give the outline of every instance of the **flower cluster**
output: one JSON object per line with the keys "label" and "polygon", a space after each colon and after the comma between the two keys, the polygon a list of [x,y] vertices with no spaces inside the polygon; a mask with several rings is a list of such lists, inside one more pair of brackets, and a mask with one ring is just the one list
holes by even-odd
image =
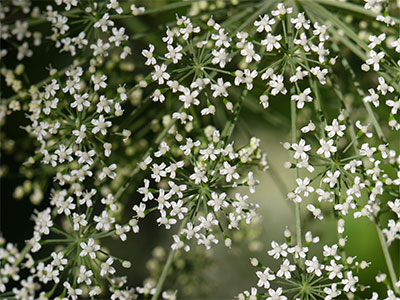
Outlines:
{"label": "flower cluster", "polygon": [[[146,298],[177,299],[177,289],[161,292],[170,268],[184,272],[181,283],[196,281],[191,263],[211,265],[212,247],[222,241],[228,248],[244,242],[238,234],[247,235],[243,225],[260,219],[255,211],[264,203],[254,203],[250,198],[259,182],[256,169],[268,170],[279,182],[260,147],[261,139],[253,137],[252,126],[257,122],[265,130],[264,121],[290,134],[281,138],[283,147],[290,155],[284,167],[293,170],[293,186],[287,188],[285,180],[278,183],[283,196],[295,210],[295,238],[287,228],[284,243],[272,242],[266,265],[253,258],[251,264],[257,268],[257,286],[238,295],[238,299],[361,299],[366,290],[372,299],[400,300],[400,282],[390,249],[398,246],[400,238],[400,158],[398,143],[400,99],[398,78],[400,69],[399,5],[387,0],[343,1],[308,0],[288,1],[166,1],[162,4],[146,2],[148,10],[140,6],[141,1],[94,1],[56,0],[52,3],[38,3],[27,0],[10,0],[0,4],[1,73],[0,127],[19,125],[21,137],[14,140],[11,132],[0,132],[1,157],[16,159],[22,166],[18,171],[1,166],[0,177],[23,173],[24,182],[14,190],[14,198],[21,199],[28,195],[32,203],[42,205],[32,213],[33,231],[24,248],[0,238],[0,297],[20,299],[70,299],[106,297],[115,300]],[[108,249],[108,237],[125,243],[131,233],[147,233],[143,219],[152,214],[160,231],[170,233],[168,256],[157,252],[148,264],[151,275],[140,287],[128,287],[128,277],[118,274],[118,264],[130,269],[131,263]],[[386,266],[375,266],[376,261],[366,262],[349,248],[347,228],[361,217],[367,218],[376,230]],[[304,216],[323,227],[327,218],[336,224],[337,241],[326,242],[305,231]],[[377,271],[376,282],[385,285],[385,295],[372,291],[363,282],[362,270],[370,265]],[[174,21],[159,27],[148,23],[160,12]],[[158,40],[149,37],[163,27]],[[167,14],[176,8],[187,15]],[[191,294],[189,282],[184,294]],[[51,67],[38,66],[42,60]]]}
{"label": "flower cluster", "polygon": [[[189,252],[190,247],[184,242],[194,238],[208,249],[213,244],[219,243],[214,229],[222,232],[227,247],[231,242],[225,227],[232,229],[238,229],[242,220],[249,224],[256,214],[257,205],[250,203],[247,195],[237,192],[232,198],[228,193],[230,189],[246,185],[253,194],[257,181],[251,171],[245,176],[239,174],[240,170],[252,164],[258,164],[264,168],[267,166],[266,161],[259,148],[259,140],[255,138],[251,139],[249,144],[235,151],[233,143],[225,145],[220,139],[219,131],[208,127],[205,132],[207,139],[202,142],[189,137],[185,138],[178,134],[174,137],[181,143],[178,149],[171,148],[167,142],[163,141],[153,157],[149,156],[143,162],[141,168],[151,170],[149,179],[144,179],[144,186],[139,188],[138,192],[142,195],[142,204],[133,206],[138,218],[144,218],[148,204],[153,207],[149,210],[158,209],[160,216],[156,222],[168,229],[181,220],[182,225],[177,235],[173,236],[174,242],[171,247],[175,250],[182,248]],[[159,187],[153,189],[154,184]]]}
{"label": "flower cluster", "polygon": [[271,244],[272,249],[268,251],[268,255],[279,262],[279,268],[275,271],[265,266],[255,258],[251,258],[251,264],[260,269],[256,274],[258,278],[257,287],[253,287],[250,291],[246,291],[238,295],[238,299],[250,299],[265,298],[270,300],[303,299],[310,298],[323,299],[328,300],[343,297],[343,294],[350,298],[357,290],[362,290],[365,288],[359,282],[358,272],[368,267],[369,263],[364,261],[358,262],[355,257],[350,256],[346,258],[341,254],[346,240],[342,239],[339,244],[329,245],[324,245],[322,259],[310,254],[310,249],[313,244],[319,243],[319,237],[313,237],[310,231],[305,234],[305,246],[301,246],[293,243],[290,231],[285,229],[286,242],[280,244],[274,241]]}

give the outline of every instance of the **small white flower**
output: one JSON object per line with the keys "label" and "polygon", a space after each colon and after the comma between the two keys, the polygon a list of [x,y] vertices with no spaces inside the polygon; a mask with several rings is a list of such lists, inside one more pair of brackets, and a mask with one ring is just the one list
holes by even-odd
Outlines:
{"label": "small white flower", "polygon": [[100,248],[100,245],[95,244],[93,238],[89,238],[87,243],[83,242],[80,243],[80,248],[81,246],[82,250],[79,255],[85,257],[83,256],[89,255],[91,259],[95,259],[96,257],[96,250],[97,252]]}
{"label": "small white flower", "polygon": [[320,139],[320,143],[321,147],[318,149],[316,153],[320,155],[324,154],[325,158],[329,158],[332,156],[330,155],[334,153],[337,151],[337,147],[333,146],[334,142],[332,139],[331,139],[327,141],[323,139]]}
{"label": "small white flower", "polygon": [[302,109],[304,107],[304,103],[307,102],[312,102],[313,98],[310,96],[308,95],[311,93],[311,89],[310,88],[306,88],[305,90],[298,95],[292,95],[291,98],[292,101],[296,101],[297,103],[297,107],[298,109]]}
{"label": "small white flower", "polygon": [[271,80],[269,83],[269,84],[272,88],[271,93],[272,95],[276,95],[279,93],[281,93],[285,95],[287,92],[283,82],[284,78],[283,75],[278,75],[272,74],[271,76]]}
{"label": "small white flower", "polygon": [[276,279],[276,276],[272,274],[270,274],[270,270],[268,267],[263,271],[265,272],[258,271],[256,272],[257,278],[258,276],[259,280],[257,284],[258,287],[262,287],[266,288],[266,289],[270,287],[270,281],[272,281]]}
{"label": "small white flower", "polygon": [[271,25],[275,24],[275,19],[273,18],[271,19],[270,20],[268,15],[263,15],[265,16],[260,16],[260,20],[256,20],[253,25],[257,27],[257,32],[263,32],[263,31],[267,32],[271,32],[272,30],[272,29]]}
{"label": "small white flower", "polygon": [[227,91],[227,87],[228,89],[231,85],[231,83],[227,81],[228,82],[224,82],[222,78],[218,78],[216,84],[211,84],[211,90],[213,90],[214,91],[212,95],[215,98],[222,95],[223,97],[227,97],[229,95]]}
{"label": "small white flower", "polygon": [[369,57],[366,61],[367,64],[369,65],[373,65],[374,71],[379,71],[380,69],[380,64],[379,66],[380,61],[385,55],[385,53],[383,52],[376,53],[374,50],[371,50],[369,53]]}
{"label": "small white flower", "polygon": [[92,130],[92,133],[96,134],[97,133],[100,131],[102,135],[106,135],[107,133],[107,128],[112,126],[112,122],[110,121],[106,121],[103,115],[100,115],[98,119],[93,119],[91,122],[94,126]]}
{"label": "small white flower", "polygon": [[262,40],[261,43],[264,46],[266,46],[266,50],[267,52],[271,52],[275,47],[275,49],[279,49],[281,48],[281,44],[279,42],[282,38],[282,36],[280,34],[276,36],[275,36],[270,33],[268,33],[266,39]]}

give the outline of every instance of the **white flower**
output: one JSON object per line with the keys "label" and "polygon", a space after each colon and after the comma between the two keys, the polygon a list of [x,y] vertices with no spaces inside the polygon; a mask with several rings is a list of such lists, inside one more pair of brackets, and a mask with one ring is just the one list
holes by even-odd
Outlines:
{"label": "white flower", "polygon": [[291,272],[293,272],[296,270],[296,266],[294,265],[290,265],[290,261],[287,259],[285,259],[281,265],[279,270],[278,271],[276,275],[279,277],[285,277],[286,279],[290,279],[291,277]]}
{"label": "white flower", "polygon": [[158,151],[154,153],[155,158],[156,157],[160,157],[166,154],[170,149],[170,148],[166,142],[164,141],[162,141],[159,146]]}
{"label": "white flower", "polygon": [[[68,296],[71,297],[72,300],[78,300],[79,298],[79,296],[81,296],[83,292],[82,289],[76,288],[72,288],[69,282],[64,282],[63,285],[67,290]],[[40,299],[39,297],[38,299]]]}
{"label": "white flower", "polygon": [[146,205],[144,203],[140,203],[139,207],[138,205],[134,205],[132,209],[136,212],[136,218],[144,218],[146,214],[145,215]]}
{"label": "white flower", "polygon": [[101,28],[102,31],[105,32],[109,29],[107,28],[110,27],[114,26],[114,22],[111,20],[109,20],[109,13],[105,13],[102,18],[93,25],[94,28]]}
{"label": "white flower", "polygon": [[256,70],[251,71],[250,69],[245,69],[244,72],[240,70],[237,70],[235,73],[236,76],[234,81],[235,85],[238,85],[242,83],[245,83],[248,90],[251,90],[253,87],[253,79],[257,77],[258,73]]}
{"label": "white flower", "polygon": [[165,169],[166,166],[165,163],[161,163],[160,165],[154,163],[151,168],[152,172],[151,177],[152,178],[157,182],[160,182],[161,178],[162,177],[166,177],[167,173],[164,169]]}
{"label": "white flower", "polygon": [[309,52],[310,50],[309,41],[306,34],[303,31],[300,35],[300,39],[294,39],[294,44],[302,46],[305,52]]}
{"label": "white flower", "polygon": [[287,300],[287,297],[283,295],[282,294],[283,291],[281,287],[280,287],[275,290],[271,289],[268,290],[268,293],[270,297],[266,298],[266,300]]}
{"label": "white flower", "polygon": [[398,39],[392,42],[391,43],[391,47],[395,48],[395,51],[398,53],[400,53],[400,38],[398,38]]}
{"label": "white flower", "polygon": [[166,79],[167,81],[170,77],[170,75],[166,72],[167,68],[167,65],[163,64],[161,66],[157,65],[154,65],[154,70],[155,70],[152,74],[152,78],[154,81],[158,81],[158,84],[163,84]]}
{"label": "white flower", "polygon": [[87,243],[83,242],[80,243],[80,248],[81,246],[82,250],[79,255],[85,257],[83,256],[89,255],[91,259],[95,259],[96,257],[96,253],[94,253],[100,249],[100,245],[94,244],[94,240],[93,238],[89,238]]}
{"label": "white flower", "polygon": [[355,292],[356,288],[355,285],[359,280],[357,276],[353,276],[352,272],[350,271],[346,273],[346,278],[341,281],[344,285],[343,290],[346,292],[350,292],[348,291]]}
{"label": "white flower", "polygon": [[267,32],[271,32],[272,30],[272,29],[271,25],[275,24],[275,19],[269,19],[269,16],[267,15],[263,15],[265,16],[260,16],[260,20],[256,20],[253,25],[257,27],[257,32],[261,32],[265,30]]}
{"label": "white flower", "polygon": [[94,86],[94,90],[97,91],[101,88],[106,88],[107,86],[106,79],[107,81],[107,76],[103,74],[103,75],[100,76],[94,75],[91,76],[91,81],[93,82]]}
{"label": "white flower", "polygon": [[325,158],[330,158],[332,153],[334,153],[337,151],[337,147],[333,146],[334,141],[331,139],[327,141],[323,139],[320,139],[320,143],[321,147],[318,149],[316,153],[320,155],[324,154]]}
{"label": "white flower", "polygon": [[155,89],[151,97],[152,101],[157,102],[163,103],[165,99],[165,97],[161,92],[159,89]]}
{"label": "white flower", "polygon": [[259,61],[261,60],[261,56],[254,50],[254,44],[251,43],[251,42],[247,42],[249,43],[246,43],[240,53],[241,55],[245,57],[246,63],[251,63],[253,59],[258,62]]}
{"label": "white flower", "polygon": [[97,104],[97,108],[96,112],[99,113],[103,112],[103,109],[105,113],[110,113],[111,109],[111,105],[113,104],[113,100],[112,99],[108,99],[103,95],[101,95]]}
{"label": "white flower", "polygon": [[370,138],[374,135],[372,134],[374,133],[368,132],[368,128],[370,125],[371,124],[364,125],[363,126],[359,120],[357,120],[355,126],[356,124],[356,127],[360,129],[360,131],[366,135],[366,137]]}
{"label": "white flower", "polygon": [[227,53],[226,52],[225,48],[222,48],[218,50],[214,49],[212,52],[212,54],[214,57],[211,62],[213,64],[219,64],[220,68],[224,68],[226,64],[226,63],[230,61],[229,54]]}
{"label": "white flower", "polygon": [[64,253],[62,252],[53,252],[52,251],[51,256],[53,259],[51,263],[54,266],[61,270],[61,271],[64,270],[64,266],[68,264],[68,260],[65,258],[64,257]]}
{"label": "white flower", "polygon": [[273,256],[274,259],[279,259],[282,255],[282,257],[286,257],[287,255],[287,251],[288,245],[285,243],[284,243],[280,245],[277,242],[273,241],[272,240],[271,245],[272,249],[268,251],[268,255]]}
{"label": "white flower", "polygon": [[387,100],[386,103],[387,106],[392,107],[391,112],[391,114],[396,115],[398,111],[399,109],[400,111],[400,102],[398,99],[397,101],[391,100]]}
{"label": "white flower", "polygon": [[106,51],[110,48],[110,44],[108,43],[103,43],[102,39],[98,39],[96,44],[91,44],[89,48],[93,50],[93,56],[108,56],[108,52]]}
{"label": "white flower", "polygon": [[228,48],[230,45],[231,38],[226,34],[223,28],[220,28],[218,32],[218,34],[212,34],[211,37],[213,40],[216,40],[215,45],[218,47],[225,46],[223,47]]}
{"label": "white flower", "polygon": [[276,95],[279,93],[281,93],[285,95],[287,92],[283,82],[284,78],[283,75],[278,75],[272,74],[271,76],[271,80],[269,83],[269,84],[272,88],[271,93],[272,95]]}
{"label": "white flower", "polygon": [[100,277],[101,276],[103,277],[109,273],[110,274],[114,274],[116,271],[114,267],[112,267],[114,260],[112,257],[109,257],[106,262],[101,263]]}
{"label": "white flower", "polygon": [[294,24],[296,29],[298,30],[303,27],[304,29],[308,30],[310,27],[310,21],[305,18],[304,13],[304,12],[298,14],[297,18],[291,18],[291,23]]}
{"label": "white flower", "polygon": [[206,236],[203,234],[199,234],[197,238],[198,240],[198,244],[204,244],[204,245],[208,251],[211,247],[212,243],[217,244],[218,244],[218,238],[217,240],[213,234],[209,234]]}
{"label": "white flower", "polygon": [[266,50],[267,52],[271,52],[274,48],[276,49],[280,49],[281,47],[280,43],[279,42],[282,38],[282,36],[280,34],[276,36],[275,36],[270,33],[268,33],[266,39],[262,40],[261,43],[262,45],[266,46]]}
{"label": "white flower", "polygon": [[211,213],[208,213],[206,217],[206,218],[202,216],[201,215],[198,219],[201,227],[206,229],[208,231],[212,231],[212,226],[217,226],[218,224],[218,220],[213,217],[215,216]]}
{"label": "white flower", "polygon": [[324,292],[328,295],[323,299],[325,300],[329,300],[336,299],[341,293],[341,291],[339,290],[337,290],[337,285],[338,284],[334,283],[329,287],[325,287],[324,290]]}
{"label": "white flower", "polygon": [[371,50],[369,53],[369,57],[366,61],[367,64],[369,65],[373,65],[374,71],[379,71],[380,67],[379,63],[381,59],[385,56],[385,53],[383,52],[376,53],[374,50]]}
{"label": "white flower", "polygon": [[387,34],[383,33],[378,36],[372,35],[371,34],[368,38],[371,43],[367,46],[371,49],[375,48],[376,46],[381,44],[385,39]]}
{"label": "white flower", "polygon": [[214,91],[212,95],[215,98],[221,95],[224,97],[226,97],[229,95],[227,91],[227,87],[228,89],[231,85],[231,83],[227,81],[225,84],[222,78],[218,78],[216,84],[211,84],[211,90],[213,90]]}
{"label": "white flower", "polygon": [[314,45],[311,45],[311,50],[318,54],[319,56],[319,61],[320,63],[324,63],[325,61],[325,56],[329,55],[330,51],[329,50],[324,48],[324,43],[320,42],[318,46]]}
{"label": "white flower", "polygon": [[185,228],[181,230],[181,234],[185,235],[188,240],[190,240],[200,229],[201,231],[201,226],[197,226],[195,227],[194,228],[193,223],[189,222],[188,224],[187,222],[186,228]]}
{"label": "white flower", "polygon": [[93,218],[96,223],[97,221],[96,229],[99,230],[103,229],[106,231],[110,230],[111,226],[111,224],[115,222],[115,219],[109,216],[107,211],[105,209],[100,216],[94,216]]}
{"label": "white flower", "polygon": [[266,288],[266,289],[270,287],[270,282],[268,282],[276,279],[276,276],[272,274],[270,274],[270,270],[268,267],[263,271],[265,272],[257,271],[256,274],[259,279],[258,283],[257,284],[258,287],[262,287]]}
{"label": "white flower", "polygon": [[149,45],[149,50],[143,49],[145,50],[142,50],[141,54],[147,59],[145,63],[147,65],[154,65],[156,64],[156,60],[153,55],[154,49],[155,49],[154,45],[150,44]]}
{"label": "white flower", "polygon": [[130,231],[130,227],[128,225],[122,226],[118,224],[116,224],[115,227],[115,233],[120,237],[121,241],[125,241],[127,240],[127,236],[126,233]]}
{"label": "white flower", "polygon": [[306,152],[311,150],[311,146],[306,144],[305,140],[301,138],[298,144],[294,143],[290,146],[295,150],[294,158],[297,159],[302,158],[300,159],[304,160],[308,159],[308,154],[307,156]]}
{"label": "white flower", "polygon": [[171,247],[173,250],[177,250],[183,248],[186,250],[184,251],[189,251],[190,249],[190,247],[189,246],[185,246],[184,242],[182,241],[178,235],[173,235],[174,242],[171,246]]}
{"label": "white flower", "polygon": [[87,225],[88,223],[86,219],[86,215],[84,214],[78,215],[80,214],[74,213],[73,214],[72,218],[73,222],[73,226],[75,231],[79,231],[81,225],[83,227]]}
{"label": "white flower", "polygon": [[315,190],[314,189],[314,188],[310,186],[309,185],[311,181],[308,177],[303,178],[305,179],[297,178],[296,180],[297,186],[295,190],[295,193],[299,195],[299,194],[304,193],[302,194],[306,197]]}
{"label": "white flower", "polygon": [[322,182],[323,181],[325,183],[329,183],[330,188],[333,188],[336,184],[340,175],[340,171],[338,170],[336,170],[333,174],[332,171],[328,170],[326,173],[326,176],[328,177],[323,178]]}
{"label": "white flower", "polygon": [[238,178],[239,180],[239,175],[236,171],[236,166],[231,166],[226,160],[223,165],[223,168],[220,169],[220,174],[222,175],[226,175],[226,180],[227,182],[231,182],[232,180],[232,178],[237,180]]}
{"label": "white flower", "polygon": [[306,269],[308,273],[313,273],[317,276],[321,276],[322,275],[322,271],[320,271],[324,269],[324,265],[320,264],[316,256],[315,256],[311,259],[313,260],[306,260],[305,263],[306,267],[307,265],[307,269]]}
{"label": "white flower", "polygon": [[112,30],[113,35],[109,38],[109,40],[112,44],[113,41],[118,48],[120,46],[122,41],[128,40],[128,36],[126,35],[125,34],[125,28],[121,27],[118,31],[118,29],[114,27]]}
{"label": "white flower", "polygon": [[277,5],[277,9],[272,11],[271,13],[272,15],[277,17],[282,16],[286,14],[291,14],[293,12],[293,8],[290,7],[288,8],[285,7],[284,3],[278,3]]}
{"label": "white flower", "polygon": [[103,115],[100,115],[98,119],[93,119],[91,122],[94,126],[92,130],[92,133],[96,134],[97,133],[100,131],[102,134],[102,135],[106,135],[107,133],[107,128],[112,126],[112,122],[110,121],[106,121]]}
{"label": "white flower", "polygon": [[312,74],[316,76],[321,84],[324,85],[326,84],[326,80],[325,77],[328,72],[328,70],[326,69],[321,70],[319,66],[318,67],[314,67],[310,70]]}
{"label": "white flower", "polygon": [[339,279],[343,278],[343,275],[341,271],[343,269],[343,265],[339,264],[340,265],[336,264],[335,260],[332,259],[330,262],[330,265],[325,266],[325,270],[329,272],[329,276],[328,276],[331,280],[335,278],[336,277],[340,278]]}
{"label": "white flower", "polygon": [[117,167],[116,164],[111,164],[111,165],[107,167],[103,167],[101,173],[99,175],[99,179],[102,180],[106,177],[113,179],[116,177],[116,173],[112,171],[114,171]]}
{"label": "white flower", "polygon": [[178,61],[182,59],[183,55],[181,52],[183,49],[184,48],[180,45],[179,45],[175,48],[171,45],[167,45],[168,54],[167,52],[165,55],[165,57],[169,59],[171,59],[174,64],[178,63]]}
{"label": "white flower", "polygon": [[172,224],[173,225],[177,223],[176,219],[172,218],[168,218],[167,219],[165,210],[161,210],[160,212],[161,216],[157,219],[157,223],[159,223],[159,225],[164,225],[166,229],[170,229]]}
{"label": "white flower", "polygon": [[380,76],[378,79],[379,84],[377,88],[377,90],[381,92],[383,94],[381,95],[386,95],[387,92],[393,93],[394,92],[394,88],[386,83],[384,78]]}
{"label": "white flower", "polygon": [[218,211],[222,208],[224,208],[228,207],[229,204],[226,200],[225,202],[226,194],[226,193],[217,194],[216,192],[212,192],[211,197],[212,199],[207,202],[207,205],[213,207],[214,211]]}
{"label": "white flower", "polygon": [[77,205],[73,203],[73,199],[71,196],[66,199],[65,199],[62,197],[61,196],[55,204],[58,209],[57,212],[59,214],[65,213],[64,214],[68,216],[71,214],[71,210],[74,210],[76,206]]}
{"label": "white flower", "polygon": [[371,94],[368,96],[364,97],[363,101],[366,103],[372,102],[375,107],[378,107],[379,105],[379,95],[375,93],[375,90],[371,88],[367,91]]}
{"label": "white flower", "polygon": [[308,71],[304,70],[302,70],[301,66],[298,66],[296,69],[296,73],[289,78],[290,82],[293,82],[291,83],[298,81],[298,80],[302,80],[304,77],[308,75]]}
{"label": "white flower", "polygon": [[200,101],[196,98],[199,94],[199,91],[196,90],[190,91],[190,89],[185,87],[186,88],[182,88],[181,90],[183,93],[184,94],[179,96],[179,100],[183,102],[186,109],[190,107],[192,105],[190,104],[196,105],[196,106],[200,104]]}
{"label": "white flower", "polygon": [[186,138],[186,143],[185,145],[181,145],[180,148],[184,153],[186,156],[190,155],[191,151],[193,147],[199,147],[201,143],[198,141],[192,142],[194,141],[190,138]]}
{"label": "white flower", "polygon": [[341,137],[345,134],[344,133],[343,131],[347,128],[346,127],[345,125],[340,125],[337,119],[335,119],[332,121],[332,125],[326,125],[325,130],[327,131],[328,135],[328,137],[332,138],[333,137],[336,135],[340,137]]}
{"label": "white flower", "polygon": [[179,199],[176,203],[175,201],[170,202],[170,206],[171,208],[170,215],[173,216],[177,216],[181,221],[184,217],[184,213],[185,215],[188,211],[188,208],[183,206],[184,203],[183,200]]}
{"label": "white flower", "polygon": [[[85,93],[81,95],[79,94],[74,94],[74,99],[76,100],[69,105],[73,108],[77,108],[78,111],[82,111],[83,109],[83,107],[88,107],[90,106],[90,102],[86,99],[90,98],[88,93]],[[83,125],[81,126],[86,126],[84,125]]]}
{"label": "white flower", "polygon": [[311,93],[311,89],[310,88],[306,88],[305,90],[298,95],[292,95],[291,98],[292,101],[296,101],[297,103],[297,107],[298,109],[302,109],[304,107],[304,103],[307,102],[312,102],[313,98],[310,96],[308,95]]}
{"label": "white flower", "polygon": [[79,284],[83,282],[84,282],[88,285],[90,285],[92,282],[91,278],[89,278],[93,276],[93,274],[92,270],[86,270],[86,267],[83,265],[81,265],[79,270],[79,274],[77,279],[77,283]]}

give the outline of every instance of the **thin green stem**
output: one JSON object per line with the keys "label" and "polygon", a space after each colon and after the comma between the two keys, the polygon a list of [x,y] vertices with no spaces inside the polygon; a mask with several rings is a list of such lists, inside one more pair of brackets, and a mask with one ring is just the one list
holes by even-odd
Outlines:
{"label": "thin green stem", "polygon": [[[300,203],[295,203],[295,211],[296,231],[296,237],[297,243],[301,248],[302,243],[301,222],[301,212]],[[296,103],[293,101],[291,101],[291,128],[292,142],[295,143],[297,142],[296,125],[297,121],[296,114]],[[298,168],[295,168],[295,178],[296,180],[299,176],[299,172]]]}
{"label": "thin green stem", "polygon": [[158,281],[156,286],[156,290],[154,294],[151,299],[152,300],[157,300],[162,290],[163,285],[167,276],[169,269],[173,261],[174,255],[176,251],[177,250],[171,249],[170,249],[167,260],[165,264],[160,277]]}
{"label": "thin green stem", "polygon": [[381,229],[377,223],[375,223],[378,236],[385,260],[389,273],[389,274],[393,288],[396,294],[399,295],[400,291],[398,287],[396,286],[397,278],[394,267],[389,250],[384,237],[383,233]]}
{"label": "thin green stem", "polygon": [[[168,255],[167,260],[165,264],[159,279],[158,279],[155,292],[151,299],[152,300],[157,300],[159,296],[160,295],[169,270],[173,261],[174,256],[177,251],[171,248]],[[186,224],[186,220],[184,220],[181,224],[178,230],[178,234],[179,234]]]}

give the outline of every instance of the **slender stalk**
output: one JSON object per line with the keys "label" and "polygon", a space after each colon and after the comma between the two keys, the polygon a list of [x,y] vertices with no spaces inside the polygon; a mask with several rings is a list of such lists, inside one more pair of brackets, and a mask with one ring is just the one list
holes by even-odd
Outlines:
{"label": "slender stalk", "polygon": [[[365,8],[360,5],[338,1],[330,0],[314,0],[317,2],[324,5],[336,7],[342,9],[351,11],[368,16],[369,17],[375,18],[379,15],[378,14],[370,10],[365,9]],[[393,16],[392,15],[392,19],[397,23],[400,23],[400,19]]]}
{"label": "slender stalk", "polygon": [[[301,246],[302,244],[301,222],[301,212],[300,203],[295,203],[295,211],[296,231],[296,235],[297,245]],[[295,143],[297,142],[296,129],[297,118],[296,117],[296,103],[293,101],[291,101],[291,128],[292,142]],[[295,178],[296,180],[299,176],[299,171],[297,167],[295,170]]]}
{"label": "slender stalk", "polygon": [[13,267],[14,268],[18,266],[24,259],[27,254],[29,253],[33,246],[30,242],[28,242],[23,249],[18,257],[18,259],[14,262]]}
{"label": "slender stalk", "polygon": [[160,277],[158,281],[156,286],[156,290],[154,294],[151,299],[152,300],[157,300],[162,290],[163,285],[167,276],[169,269],[173,261],[174,255],[176,251],[177,250],[170,249],[167,260],[165,264]]}
{"label": "slender stalk", "polygon": [[383,233],[381,229],[377,223],[375,223],[378,236],[384,256],[385,260],[389,273],[392,285],[394,290],[397,295],[400,295],[400,291],[398,287],[396,286],[397,278],[393,264],[393,262],[390,255],[389,250],[384,237]]}
{"label": "slender stalk", "polygon": [[[155,292],[151,299],[152,300],[157,300],[161,292],[168,273],[170,267],[173,261],[174,256],[177,251],[171,248],[168,255],[167,260],[165,264],[159,279],[158,279]],[[178,233],[180,233],[182,229],[186,226],[187,220],[184,219],[180,226],[178,230]]]}

